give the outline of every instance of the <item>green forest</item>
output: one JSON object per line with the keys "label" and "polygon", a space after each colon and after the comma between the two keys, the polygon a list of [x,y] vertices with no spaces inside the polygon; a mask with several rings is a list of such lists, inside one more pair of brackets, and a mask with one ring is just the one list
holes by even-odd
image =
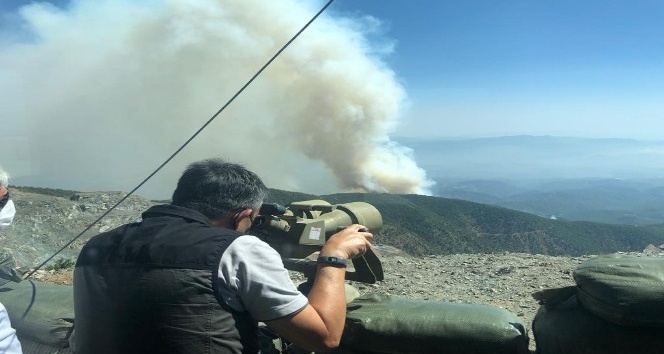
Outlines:
{"label": "green forest", "polygon": [[569,255],[598,254],[622,251],[641,251],[649,244],[664,245],[664,226],[653,226],[645,227],[577,221],[554,220],[505,208],[454,199],[416,195],[376,194],[372,193],[348,193],[317,196],[272,189],[269,201],[282,204],[309,199],[322,199],[334,204],[340,204],[358,201],[370,203],[379,210],[383,218],[383,227],[376,237],[375,243],[395,246],[413,255],[471,253],[518,252],[553,255]]}

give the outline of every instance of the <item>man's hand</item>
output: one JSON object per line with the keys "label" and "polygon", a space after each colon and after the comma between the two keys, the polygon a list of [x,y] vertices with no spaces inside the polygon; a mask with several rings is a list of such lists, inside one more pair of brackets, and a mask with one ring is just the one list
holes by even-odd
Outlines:
{"label": "man's hand", "polygon": [[322,249],[320,253],[321,256],[334,256],[346,259],[353,259],[363,255],[371,246],[371,242],[373,239],[373,235],[367,231],[366,227],[358,224],[354,224],[331,236]]}

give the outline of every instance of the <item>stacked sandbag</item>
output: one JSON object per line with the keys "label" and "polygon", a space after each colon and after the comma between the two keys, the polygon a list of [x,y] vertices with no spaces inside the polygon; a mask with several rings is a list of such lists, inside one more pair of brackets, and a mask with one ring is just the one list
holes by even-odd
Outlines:
{"label": "stacked sandbag", "polygon": [[71,334],[74,319],[73,298],[72,286],[50,284],[29,280],[18,283],[6,283],[0,287],[0,301],[6,307],[12,326],[16,331],[22,346],[24,354],[59,353],[63,354],[70,353],[68,339]]}
{"label": "stacked sandbag", "polygon": [[378,294],[369,294],[360,297],[348,304],[347,319],[341,342],[342,349],[352,353],[417,354],[421,353],[472,354],[528,354],[528,336],[518,317],[504,309],[483,305],[417,300]]}
{"label": "stacked sandbag", "polygon": [[621,326],[649,326],[660,327],[664,326],[664,257],[642,257],[618,255],[610,255],[591,259],[581,264],[574,272],[574,278],[579,290],[577,297],[586,310],[606,320]]}
{"label": "stacked sandbag", "polygon": [[578,353],[591,354],[651,354],[664,352],[664,257],[642,257],[634,255],[606,255],[593,258],[583,263],[574,271],[575,287],[547,290],[533,295],[542,305],[533,322],[533,330],[538,354],[574,354]]}

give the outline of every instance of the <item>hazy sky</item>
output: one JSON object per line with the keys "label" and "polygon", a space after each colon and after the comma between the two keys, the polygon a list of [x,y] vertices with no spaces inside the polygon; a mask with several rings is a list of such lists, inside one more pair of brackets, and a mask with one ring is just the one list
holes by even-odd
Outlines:
{"label": "hazy sky", "polygon": [[[567,0],[545,1],[509,0],[480,0],[458,1],[434,0],[401,1],[393,0],[336,0],[328,12],[374,17],[379,22],[371,40],[393,46],[393,52],[384,58],[406,88],[409,104],[394,136],[425,136],[429,137],[486,136],[518,134],[545,134],[596,137],[622,137],[664,139],[664,2],[657,0]],[[3,0],[0,5],[3,12],[30,1],[20,0]],[[70,1],[56,0],[51,2],[62,6]]]}
{"label": "hazy sky", "polygon": [[[664,3],[660,1],[565,0],[549,1],[336,0],[326,14],[281,58],[253,92],[244,95],[230,116],[259,116],[264,120],[242,122],[225,146],[212,138],[229,133],[214,127],[167,175],[172,179],[185,163],[205,152],[219,154],[213,147],[243,160],[267,177],[271,187],[321,192],[315,185],[330,185],[330,171],[342,188],[396,191],[425,191],[428,183],[423,171],[413,162],[412,152],[390,140],[401,137],[474,137],[521,134],[664,139]],[[199,123],[250,76],[253,70],[324,1],[319,0],[270,2],[227,0],[223,3],[241,12],[229,26],[212,17],[225,14],[211,11],[203,24],[194,17],[215,0],[145,0],[142,4],[169,4],[154,6],[135,6],[133,1],[50,0],[63,13],[38,6],[21,15],[15,10],[33,1],[0,0],[0,12],[0,85],[4,90],[0,119],[4,133],[18,131],[14,147],[40,142],[40,148],[13,150],[12,170],[18,175],[50,174],[58,187],[78,171],[96,162],[99,172],[85,177],[93,182],[108,173],[104,168],[117,167],[123,144],[133,158],[134,174],[113,177],[135,182],[159,162],[155,155],[186,140],[195,123],[169,120],[186,115]],[[237,139],[250,132],[263,141],[288,142],[286,136],[297,136],[303,139],[283,149],[274,143],[259,147],[261,157]],[[141,140],[142,123],[169,122],[157,128],[163,139],[158,144]],[[19,136],[35,124],[13,118],[26,114],[44,119],[58,116],[58,121],[40,121],[41,136]],[[218,67],[226,59],[247,67]],[[268,171],[259,171],[266,161],[280,161]],[[103,114],[128,119],[119,123],[104,119]],[[56,167],[63,162],[73,169],[68,175]],[[99,116],[101,126],[87,126],[91,117]],[[319,110],[324,121],[316,122],[309,114]],[[233,46],[220,48],[216,41],[230,40]],[[320,106],[320,100],[331,93],[334,99]],[[172,32],[157,34],[158,25]],[[147,107],[157,107],[157,111],[145,113]],[[135,120],[149,114],[152,120]],[[106,70],[95,71],[104,62]]]}

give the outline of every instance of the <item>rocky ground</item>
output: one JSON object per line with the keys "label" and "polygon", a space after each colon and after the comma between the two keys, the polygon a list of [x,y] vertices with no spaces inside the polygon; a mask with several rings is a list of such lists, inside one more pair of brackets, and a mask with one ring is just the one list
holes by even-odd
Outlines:
{"label": "rocky ground", "polygon": [[11,254],[18,264],[22,266],[39,264],[62,247],[65,247],[56,258],[75,259],[82,245],[93,235],[109,230],[114,227],[140,219],[140,213],[154,203],[139,196],[130,196],[124,202],[68,245],[67,244],[127,194],[122,192],[93,192],[79,193],[66,197],[58,197],[41,194],[23,192],[14,188],[11,193],[18,212],[11,227],[0,234],[0,251]]}

